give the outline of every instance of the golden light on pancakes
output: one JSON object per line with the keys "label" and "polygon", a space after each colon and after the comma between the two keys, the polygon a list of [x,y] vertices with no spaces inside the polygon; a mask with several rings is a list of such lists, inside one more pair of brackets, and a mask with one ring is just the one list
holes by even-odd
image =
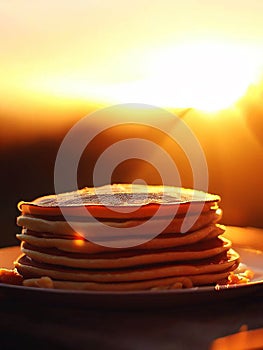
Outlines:
{"label": "golden light on pancakes", "polygon": [[[133,193],[131,184],[101,186],[97,188],[85,188],[79,191],[39,198],[32,202],[18,204],[22,214],[17,219],[17,224],[23,228],[17,236],[21,243],[22,256],[17,259],[15,266],[24,279],[23,284],[29,286],[66,289],[113,291],[151,290],[187,288],[195,286],[227,283],[229,276],[239,265],[239,255],[232,249],[230,240],[223,237],[224,227],[218,224],[222,214],[218,204],[220,200],[219,196],[191,190],[166,186],[135,185]],[[95,243],[92,238],[100,235],[100,226],[106,224],[109,229],[107,233],[111,237],[112,242],[129,240],[132,244],[128,247],[120,248]],[[136,245],[136,238],[126,233],[127,228],[142,227],[140,235],[150,234],[142,228],[145,221],[150,223],[149,230],[157,233],[142,244]],[[80,206],[76,198],[79,193],[88,211],[96,218],[95,222],[80,215]],[[77,226],[72,227],[63,217],[58,202],[65,209]],[[82,229],[90,227],[91,236],[81,236],[80,232],[74,231],[75,227]],[[182,232],[184,220],[193,220],[187,232]],[[158,233],[158,223],[168,219],[168,225]],[[117,228],[120,233],[116,235],[116,231],[110,231]],[[198,204],[202,208],[198,214]]]}

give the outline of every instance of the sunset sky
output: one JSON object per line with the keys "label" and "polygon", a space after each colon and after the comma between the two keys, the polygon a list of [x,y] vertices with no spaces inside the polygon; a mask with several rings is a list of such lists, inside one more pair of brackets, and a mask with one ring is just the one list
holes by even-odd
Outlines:
{"label": "sunset sky", "polygon": [[194,107],[208,112],[215,111],[229,107],[245,94],[248,86],[261,78],[263,70],[263,1],[255,0],[230,0],[212,1],[208,0],[164,1],[135,0],[131,2],[119,0],[103,1],[64,1],[60,0],[28,1],[13,0],[0,2],[1,27],[0,36],[1,63],[0,68],[1,118],[6,119],[11,115],[18,120],[36,120],[46,123],[55,110],[59,116],[56,122],[71,116],[74,110],[91,103],[104,104],[131,102],[147,103],[165,107]]}

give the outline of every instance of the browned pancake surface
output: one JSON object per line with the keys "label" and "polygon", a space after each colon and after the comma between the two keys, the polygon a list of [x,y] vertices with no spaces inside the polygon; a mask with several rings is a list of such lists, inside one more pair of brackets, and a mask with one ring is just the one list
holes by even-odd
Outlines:
{"label": "browned pancake surface", "polygon": [[158,185],[154,186],[148,185],[122,184],[116,184],[112,185],[107,185],[95,188],[94,187],[90,188],[87,187],[80,190],[56,195],[51,195],[38,198],[31,203],[31,204],[44,207],[71,206],[80,206],[79,199],[80,196],[84,205],[98,206],[102,205],[107,206],[140,206],[150,204],[178,204],[190,202],[216,202],[220,200],[220,196],[210,194],[195,190],[175,187],[173,186],[162,186]]}
{"label": "browned pancake surface", "polygon": [[25,214],[45,216],[60,216],[63,209],[63,215],[72,216],[91,216],[99,218],[113,218],[117,219],[149,217],[155,216],[173,216],[177,214],[186,213],[191,206],[191,212],[196,212],[205,211],[214,206],[220,201],[220,197],[200,191],[170,186],[155,186],[124,184],[116,184],[93,188],[85,188],[76,191],[55,195],[41,197],[31,202],[20,202],[18,208]]}

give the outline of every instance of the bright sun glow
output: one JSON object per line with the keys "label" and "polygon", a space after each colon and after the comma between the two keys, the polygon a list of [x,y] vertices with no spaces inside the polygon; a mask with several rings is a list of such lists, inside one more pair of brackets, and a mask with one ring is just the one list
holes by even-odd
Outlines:
{"label": "bright sun glow", "polygon": [[174,49],[165,49],[157,51],[153,58],[149,66],[149,71],[152,76],[152,83],[148,86],[154,91],[156,85],[162,87],[160,95],[155,94],[156,100],[163,104],[173,107],[172,103],[181,106],[198,108],[207,111],[214,111],[228,107],[244,94],[249,85],[259,76],[263,56],[261,52],[254,47],[248,47],[222,43],[215,43],[207,41],[203,41],[179,46]]}
{"label": "bright sun glow", "polygon": [[261,48],[241,44],[223,43],[208,41],[197,41],[177,45],[173,47],[160,47],[156,49],[149,50],[141,55],[140,68],[144,73],[141,79],[118,83],[89,81],[88,79],[72,78],[57,76],[36,77],[27,84],[29,88],[42,92],[58,95],[65,97],[76,98],[114,103],[128,103],[133,102],[151,104],[166,107],[192,107],[209,112],[226,108],[230,106],[245,93],[248,86],[258,78],[262,69],[263,55]]}

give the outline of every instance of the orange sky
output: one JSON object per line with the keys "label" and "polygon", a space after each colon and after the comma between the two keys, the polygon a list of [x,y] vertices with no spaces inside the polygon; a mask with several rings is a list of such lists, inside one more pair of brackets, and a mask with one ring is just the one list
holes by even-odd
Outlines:
{"label": "orange sky", "polygon": [[59,120],[68,118],[65,109],[73,110],[96,101],[100,103],[141,102],[167,107],[194,107],[209,111],[219,110],[229,106],[245,93],[248,85],[261,76],[263,59],[263,25],[262,20],[263,2],[256,0],[209,1],[211,0],[161,1],[136,0],[131,2],[119,0],[107,1],[44,1],[24,2],[14,0],[0,3],[1,24],[0,39],[1,62],[0,69],[0,88],[2,116],[32,120],[32,108],[34,117],[43,122],[58,112]]}

